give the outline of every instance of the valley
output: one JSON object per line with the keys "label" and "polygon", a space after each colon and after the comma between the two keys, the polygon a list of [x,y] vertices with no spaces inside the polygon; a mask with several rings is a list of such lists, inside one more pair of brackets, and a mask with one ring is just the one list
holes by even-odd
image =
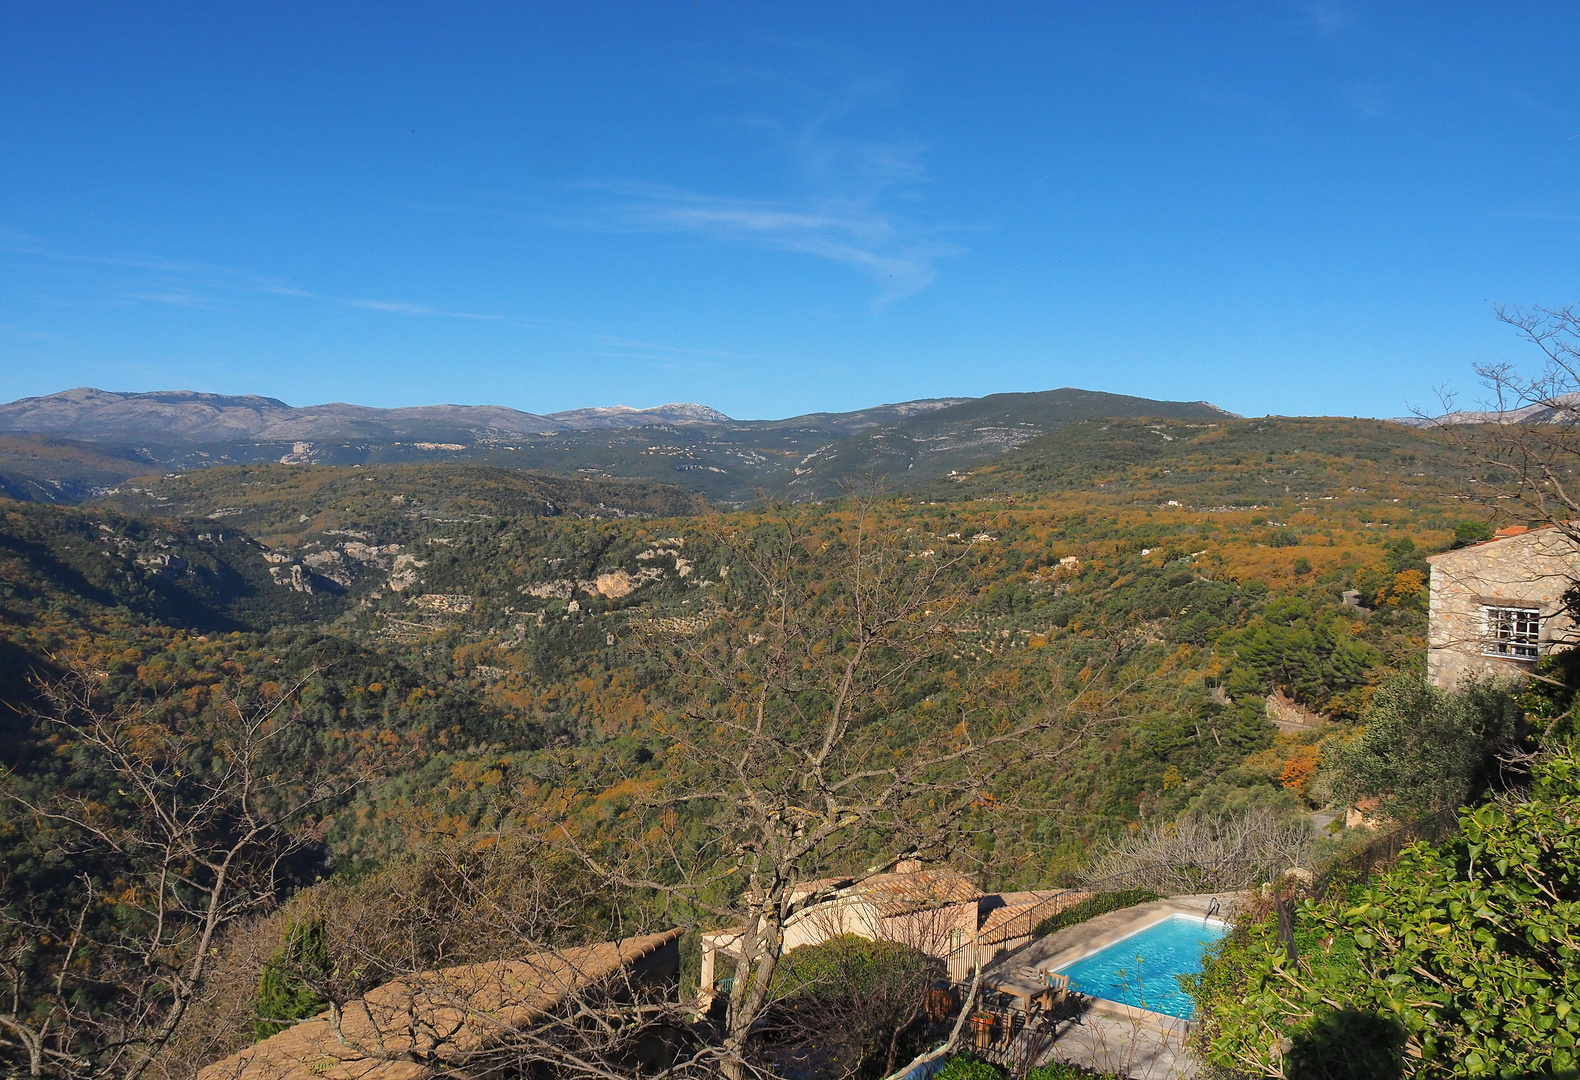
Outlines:
{"label": "valley", "polygon": [[[747,867],[798,835],[806,769],[847,793],[918,766],[914,789],[852,809],[794,864],[794,875],[855,875],[905,849],[993,891],[1077,889],[1118,839],[1177,821],[1279,821],[1333,859],[1358,841],[1342,830],[1312,831],[1335,813],[1331,762],[1363,731],[1377,694],[1421,668],[1426,628],[1426,556],[1487,532],[1473,465],[1435,432],[1374,420],[1230,417],[1205,405],[1154,405],[1060,391],[770,427],[647,426],[556,434],[559,469],[521,469],[539,448],[433,451],[425,461],[259,461],[131,475],[67,495],[68,479],[121,472],[150,450],[29,435],[4,435],[14,485],[59,480],[58,497],[0,502],[0,651],[8,791],[29,806],[89,800],[134,829],[137,800],[115,786],[82,715],[129,716],[182,776],[216,777],[239,716],[289,716],[265,750],[272,804],[310,806],[257,909],[272,920],[235,922],[214,978],[234,987],[198,1011],[212,1041],[171,1049],[178,1072],[247,1046],[260,960],[289,946],[287,912],[355,887],[372,904],[426,859],[544,843],[608,894],[596,904],[560,897],[567,921],[533,930],[555,946],[609,934],[609,918],[647,928],[677,923],[682,1001],[700,992],[701,935],[754,897]],[[11,898],[44,927],[80,902],[80,881],[134,881],[140,863],[80,845],[45,858],[54,825],[0,830]],[[746,498],[739,475],[688,468],[701,461],[745,461],[781,486]],[[805,741],[857,686],[822,758]],[[759,707],[776,718],[767,744],[739,719]],[[743,798],[781,800],[785,810],[741,818]],[[64,714],[58,687],[89,686]]]}

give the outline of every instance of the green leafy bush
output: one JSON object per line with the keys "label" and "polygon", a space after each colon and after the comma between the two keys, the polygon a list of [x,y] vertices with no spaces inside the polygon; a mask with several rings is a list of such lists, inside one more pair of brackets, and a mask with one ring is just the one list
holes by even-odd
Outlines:
{"label": "green leafy bush", "polygon": [[818,1075],[884,1075],[925,1048],[928,1034],[922,1008],[928,989],[948,975],[941,961],[900,942],[876,940],[844,933],[819,944],[801,946],[788,952],[774,973],[771,994],[775,1000],[757,1034],[764,1045],[773,1046],[781,1062],[818,1063]]}
{"label": "green leafy bush", "polygon": [[936,1080],[1003,1080],[1003,1073],[996,1066],[970,1055],[958,1054],[952,1058],[936,1076]]}
{"label": "green leafy bush", "polygon": [[1334,796],[1347,805],[1369,796],[1381,799],[1381,814],[1401,821],[1473,801],[1489,790],[1500,790],[1523,778],[1501,764],[1515,751],[1528,749],[1529,731],[1522,708],[1510,692],[1495,683],[1471,683],[1458,691],[1445,691],[1428,683],[1421,674],[1400,674],[1381,684],[1364,716],[1365,728],[1356,739],[1338,744],[1326,753],[1331,766],[1329,781]]}
{"label": "green leafy bush", "polygon": [[1082,923],[1108,912],[1163,899],[1162,895],[1143,889],[1133,889],[1098,894],[1080,902],[1065,910],[1038,923],[1031,934],[1034,938],[1044,936],[1064,928]]}
{"label": "green leafy bush", "polygon": [[1453,547],[1458,548],[1490,540],[1493,535],[1493,531],[1488,523],[1476,521],[1462,521],[1455,526]]}
{"label": "green leafy bush", "polygon": [[1057,1061],[1029,1069],[1023,1080],[1090,1080],[1109,1077],[1113,1074],[1095,1072],[1076,1065]]}
{"label": "green leafy bush", "polygon": [[1487,804],[1463,812],[1459,837],[1438,851],[1421,844],[1406,850],[1396,868],[1347,897],[1301,904],[1296,915],[1297,961],[1291,961],[1272,918],[1250,921],[1209,958],[1208,969],[1196,987],[1206,1055],[1218,1067],[1238,1074],[1315,1077],[1403,1076],[1438,1077],[1576,1077],[1580,1032],[1580,759],[1569,749],[1536,767],[1532,795],[1521,804]]}
{"label": "green leafy bush", "polygon": [[[952,1058],[936,1076],[936,1080],[1003,1080],[1005,1074],[998,1067],[968,1054],[958,1054]],[[1056,1061],[1031,1068],[1024,1075],[1023,1080],[1102,1080],[1113,1074],[1095,1072],[1076,1065],[1060,1061]]]}
{"label": "green leafy bush", "polygon": [[332,969],[325,938],[325,928],[321,919],[293,923],[287,933],[284,942],[264,968],[254,1005],[254,1033],[259,1039],[267,1038],[291,1026],[297,1021],[317,1015],[329,1004],[309,983],[314,976],[327,976]]}
{"label": "green leafy bush", "polygon": [[898,970],[910,975],[912,969],[918,970],[911,982],[933,974],[938,962],[917,949],[899,942],[872,939],[848,932],[818,944],[801,946],[788,951],[775,972],[773,995],[791,998],[835,989],[861,997],[870,996]]}

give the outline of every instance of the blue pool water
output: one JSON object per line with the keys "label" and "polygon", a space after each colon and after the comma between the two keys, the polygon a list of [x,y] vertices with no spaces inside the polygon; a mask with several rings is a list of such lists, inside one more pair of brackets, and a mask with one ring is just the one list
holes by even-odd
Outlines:
{"label": "blue pool water", "polygon": [[1176,975],[1200,973],[1204,948],[1224,936],[1229,928],[1223,923],[1177,913],[1059,970],[1070,977],[1070,988],[1086,995],[1124,1003],[1188,1020],[1193,1014],[1193,1002],[1179,987]]}

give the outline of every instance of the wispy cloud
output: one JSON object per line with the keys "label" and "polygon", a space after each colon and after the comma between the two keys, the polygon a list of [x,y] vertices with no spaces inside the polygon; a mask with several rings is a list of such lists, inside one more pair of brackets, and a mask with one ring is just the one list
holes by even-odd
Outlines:
{"label": "wispy cloud", "polygon": [[56,336],[52,333],[30,329],[11,323],[0,323],[0,333],[17,338],[29,340],[50,340]]}
{"label": "wispy cloud", "polygon": [[183,308],[209,310],[220,310],[222,306],[213,299],[184,292],[166,291],[168,292],[136,292],[126,294],[126,299]]}
{"label": "wispy cloud", "polygon": [[474,320],[495,320],[501,317],[497,315],[450,311],[412,303],[354,299],[342,302],[349,306],[367,310],[411,316],[452,318]]}
{"label": "wispy cloud", "polygon": [[868,203],[811,197],[797,201],[730,198],[657,187],[629,185],[607,189],[616,199],[602,214],[601,226],[614,230],[690,233],[723,242],[737,242],[814,256],[855,268],[877,283],[879,304],[918,292],[934,280],[936,260],[963,250],[956,245],[929,238],[924,230],[899,221]]}
{"label": "wispy cloud", "polygon": [[601,183],[582,186],[602,197],[584,224],[608,231],[669,232],[805,255],[850,267],[876,283],[878,306],[925,289],[936,277],[938,262],[965,249],[943,237],[948,230],[920,220],[928,178],[923,144],[900,138],[867,135],[869,113],[899,97],[898,82],[867,58],[841,46],[818,43],[782,43],[786,60],[782,67],[718,67],[710,75],[742,97],[758,97],[757,107],[714,118],[714,125],[760,142],[767,153],[786,162],[774,181],[801,191],[772,197],[703,191],[646,183]]}
{"label": "wispy cloud", "polygon": [[307,303],[336,303],[355,308],[394,315],[483,320],[500,319],[498,315],[444,309],[418,303],[324,296],[275,277],[226,266],[151,257],[84,253],[65,250],[46,241],[0,226],[0,256],[35,261],[35,265],[58,267],[76,279],[75,287],[81,292],[100,295],[100,302],[153,304],[196,310],[234,311],[249,300],[267,297]]}

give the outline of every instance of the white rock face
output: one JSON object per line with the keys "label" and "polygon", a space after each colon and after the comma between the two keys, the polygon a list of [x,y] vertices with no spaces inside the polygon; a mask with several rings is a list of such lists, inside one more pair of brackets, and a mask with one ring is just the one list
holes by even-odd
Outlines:
{"label": "white rock face", "polygon": [[295,591],[310,594],[314,592],[309,574],[303,568],[300,564],[292,564],[288,566],[272,566],[268,569],[275,584],[290,588]]}
{"label": "white rock face", "polygon": [[418,560],[409,553],[395,555],[391,576],[388,583],[391,590],[399,592],[411,587],[421,581],[416,569],[427,566],[426,560]]}
{"label": "white rock face", "polygon": [[155,573],[177,573],[186,567],[185,561],[178,556],[170,553],[152,553],[137,556],[134,561],[138,565]]}
{"label": "white rock face", "polygon": [[379,545],[362,543],[358,541],[350,541],[341,546],[346,556],[359,562],[369,564],[382,569],[390,566],[390,558],[400,554],[400,544]]}

